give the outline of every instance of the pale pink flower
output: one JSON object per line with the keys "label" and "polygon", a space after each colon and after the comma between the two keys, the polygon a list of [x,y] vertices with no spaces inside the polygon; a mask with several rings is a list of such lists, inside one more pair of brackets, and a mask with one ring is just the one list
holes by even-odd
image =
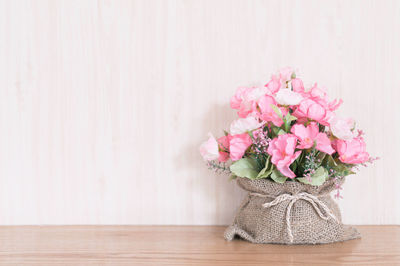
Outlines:
{"label": "pale pink flower", "polygon": [[248,147],[252,144],[252,140],[250,136],[246,133],[242,133],[244,134],[235,135],[231,136],[231,138],[229,144],[230,153],[230,157],[232,161],[236,161],[242,158],[244,154]]}
{"label": "pale pink flower", "polygon": [[278,92],[280,88],[281,89],[287,88],[286,87],[286,82],[291,80],[291,77],[294,71],[293,68],[289,67],[287,67],[280,70],[279,71],[277,75],[273,75],[272,74],[271,79],[265,86],[266,87],[269,89],[270,93],[270,94],[274,94]]}
{"label": "pale pink flower", "polygon": [[351,139],[355,136],[352,130],[354,129],[354,125],[355,123],[353,119],[341,119],[335,116],[329,122],[331,131],[334,136],[340,139],[349,140],[347,139]]}
{"label": "pale pink flower", "polygon": [[343,162],[343,163],[354,164],[358,164],[367,162],[369,159],[369,155],[366,151],[366,145],[362,137],[357,137],[350,140],[341,140],[339,138],[336,142],[336,148],[338,152],[339,156],[339,160]]}
{"label": "pale pink flower", "polygon": [[265,123],[260,123],[257,118],[250,116],[249,116],[245,118],[240,118],[232,122],[230,127],[230,131],[231,135],[235,135],[244,133],[258,128],[262,126]]}
{"label": "pale pink flower", "polygon": [[208,161],[217,159],[219,157],[218,144],[216,140],[212,134],[210,132],[209,135],[209,139],[203,143],[201,145],[199,149],[200,153],[204,159]]}
{"label": "pale pink flower", "polygon": [[297,151],[295,152],[297,140],[296,136],[291,134],[283,134],[285,135],[280,135],[272,140],[269,144],[267,152],[271,155],[271,161],[277,168],[282,174],[290,178],[297,177],[294,173],[289,167],[296,159],[301,153],[301,151]]}
{"label": "pale pink flower", "polygon": [[291,79],[291,77],[294,71],[293,68],[289,67],[286,67],[279,70],[279,76],[281,83],[285,83],[286,81],[290,81]]}
{"label": "pale pink flower", "polygon": [[331,147],[331,142],[326,133],[320,132],[318,126],[315,122],[311,122],[306,128],[303,124],[296,124],[291,128],[291,132],[299,139],[300,143],[296,148],[303,149],[308,149],[314,146],[314,141],[316,145],[315,148],[319,150],[328,154],[332,154],[336,151]]}
{"label": "pale pink flower", "polygon": [[[266,96],[261,97],[258,102],[258,105],[261,111],[260,118],[261,119],[268,122],[270,121],[275,125],[279,127],[283,124],[283,121],[270,105],[274,105],[277,106],[277,103],[274,98],[268,95],[264,95]],[[280,109],[282,113],[282,115],[286,115],[287,114],[287,110],[282,107],[278,109]]]}
{"label": "pale pink flower", "polygon": [[291,90],[292,89],[280,89],[277,93],[275,97],[276,102],[282,105],[288,105],[286,106],[293,105],[298,105],[301,101],[303,98],[301,94]]}
{"label": "pale pink flower", "polygon": [[228,135],[218,138],[219,150],[219,155],[218,160],[221,162],[226,162],[229,158],[230,142],[230,138],[231,140],[232,136],[228,134]]}
{"label": "pale pink flower", "polygon": [[253,87],[244,94],[244,100],[249,101],[258,101],[258,99],[267,94],[270,94],[270,91],[265,87]]}

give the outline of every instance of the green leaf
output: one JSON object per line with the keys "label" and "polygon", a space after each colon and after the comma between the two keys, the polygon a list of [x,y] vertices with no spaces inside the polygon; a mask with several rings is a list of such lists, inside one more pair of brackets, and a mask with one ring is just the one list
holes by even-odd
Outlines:
{"label": "green leaf", "polygon": [[243,158],[233,163],[230,167],[231,172],[235,175],[241,177],[246,177],[252,179],[256,178],[258,174],[258,168],[257,163],[254,159],[250,158]]}
{"label": "green leaf", "polygon": [[327,154],[322,152],[319,152],[316,157],[319,162],[318,165],[319,166],[321,165],[324,159]]}
{"label": "green leaf", "polygon": [[272,173],[271,175],[271,179],[278,183],[282,183],[281,184],[285,182],[287,178],[287,177],[282,174],[279,170],[275,169]]}
{"label": "green leaf", "polygon": [[323,161],[323,165],[331,168],[335,168],[337,165],[335,161],[331,155],[326,155]]}
{"label": "green leaf", "polygon": [[344,172],[343,176],[349,176],[347,175],[357,174],[355,172],[349,169],[348,169]]}
{"label": "green leaf", "polygon": [[343,164],[339,163],[341,164],[337,164],[337,166],[333,168],[339,176],[345,176],[353,174],[354,174],[356,173],[352,171],[347,165]]}
{"label": "green leaf", "polygon": [[252,131],[247,131],[247,132],[253,141],[255,139]]}
{"label": "green leaf", "polygon": [[278,135],[278,133],[281,129],[279,127],[271,126],[272,132],[276,135],[274,136]]}
{"label": "green leaf", "polygon": [[279,135],[286,134],[286,132],[282,129],[280,127],[272,126],[271,128],[273,133],[271,137],[273,138]]}
{"label": "green leaf", "polygon": [[298,118],[292,115],[288,112],[285,117],[284,120],[284,127],[286,132],[290,131],[289,130],[289,127],[292,121],[296,120]]}
{"label": "green leaf", "polygon": [[265,163],[265,167],[260,171],[255,179],[267,178],[272,172],[273,170],[273,165],[274,164],[270,163],[270,157],[268,156]]}
{"label": "green leaf", "polygon": [[283,115],[281,111],[276,105],[272,104],[270,105],[271,107],[274,111],[279,117],[279,118],[283,120]]}
{"label": "green leaf", "polygon": [[319,167],[311,177],[311,183],[306,177],[298,178],[297,179],[297,180],[303,183],[308,184],[315,186],[318,186],[323,184],[326,180],[328,176],[328,171],[323,167]]}
{"label": "green leaf", "polygon": [[296,118],[298,117],[296,117],[292,115],[288,112],[285,117],[285,120],[289,122],[291,122],[298,119]]}
{"label": "green leaf", "polygon": [[265,164],[264,168],[260,171],[257,177],[259,177],[261,175],[265,173],[265,170],[266,172],[268,168],[270,163],[269,160],[269,158],[268,158],[265,163]]}
{"label": "green leaf", "polygon": [[298,166],[298,162],[296,160],[291,164],[293,172],[296,172]]}
{"label": "green leaf", "polygon": [[356,173],[351,170],[351,166],[344,164],[338,160],[332,159],[334,158],[330,155],[326,155],[323,161],[323,165],[327,167],[332,168],[336,173],[336,175],[341,176],[345,176],[353,174],[355,174]]}
{"label": "green leaf", "polygon": [[233,174],[229,177],[229,181],[236,179],[237,177],[237,176]]}
{"label": "green leaf", "polygon": [[254,179],[257,179],[268,178],[271,174],[273,171],[273,167],[270,168],[272,169],[266,170],[261,176],[260,174]]}

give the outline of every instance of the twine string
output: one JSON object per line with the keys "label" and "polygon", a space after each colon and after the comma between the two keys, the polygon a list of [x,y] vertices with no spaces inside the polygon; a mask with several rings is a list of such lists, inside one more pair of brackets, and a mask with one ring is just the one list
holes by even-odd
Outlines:
{"label": "twine string", "polygon": [[[323,202],[317,197],[306,192],[301,192],[293,195],[291,194],[282,194],[276,197],[271,195],[262,194],[256,193],[249,193],[254,196],[262,197],[275,198],[270,202],[264,203],[262,206],[265,208],[270,208],[281,203],[285,201],[290,201],[287,207],[286,211],[286,215],[285,219],[288,236],[291,243],[293,242],[293,236],[291,228],[290,216],[292,208],[295,202],[299,200],[304,200],[310,203],[321,219],[327,220],[331,217],[334,221],[338,223],[338,221],[336,217],[324,202]],[[322,211],[323,211],[327,214],[325,216]]]}

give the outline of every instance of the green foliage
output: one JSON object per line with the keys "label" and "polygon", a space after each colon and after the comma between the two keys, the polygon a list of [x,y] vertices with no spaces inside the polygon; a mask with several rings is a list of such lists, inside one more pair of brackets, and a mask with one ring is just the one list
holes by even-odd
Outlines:
{"label": "green foliage", "polygon": [[274,165],[270,161],[270,156],[261,155],[260,157],[252,156],[246,158],[242,158],[242,159],[235,162],[229,167],[232,173],[231,179],[238,177],[243,177],[251,179],[257,179],[268,178],[271,174],[274,169]]}
{"label": "green foliage", "polygon": [[303,183],[308,184],[315,186],[317,186],[321,185],[327,180],[328,176],[328,171],[323,167],[319,167],[311,177],[310,176],[311,181],[306,178],[307,177],[297,178],[297,180]]}
{"label": "green foliage", "polygon": [[335,161],[331,155],[326,155],[323,161],[322,165],[326,167],[333,168],[335,168],[337,165]]}
{"label": "green foliage", "polygon": [[323,152],[318,152],[316,156],[317,161],[316,159],[316,161],[318,166],[320,166],[324,160],[324,159],[327,154]]}
{"label": "green foliage", "polygon": [[287,178],[287,177],[282,174],[281,174],[279,170],[275,169],[276,170],[273,170],[271,175],[271,179],[278,183],[282,183],[281,184],[285,182]]}
{"label": "green foliage", "polygon": [[259,172],[259,170],[258,165],[256,159],[251,157],[246,157],[248,158],[243,158],[233,163],[230,167],[231,172],[235,175],[240,177],[244,177],[252,179],[256,178]]}
{"label": "green foliage", "polygon": [[282,128],[273,126],[272,129],[274,131],[274,135],[276,136],[278,135],[285,134],[290,131],[291,125],[291,123],[297,119],[296,117],[290,114],[290,112],[288,112],[284,117],[280,109],[275,105],[271,104],[271,107],[278,116],[279,118],[283,120],[283,130]]}
{"label": "green foliage", "polygon": [[230,174],[229,180],[233,180],[237,178],[237,176],[233,174],[231,176]]}
{"label": "green foliage", "polygon": [[329,171],[331,168],[334,172],[334,176],[339,176],[343,177],[349,175],[354,174],[356,173],[351,170],[352,166],[352,165],[345,164],[341,162],[337,159],[335,159],[330,155],[326,155],[322,163],[322,167],[323,165]]}
{"label": "green foliage", "polygon": [[[323,152],[317,150],[314,148],[303,150],[301,155],[294,161],[290,167],[297,176],[304,176],[292,180],[315,186],[321,185],[329,178],[337,176],[344,176],[355,173],[351,171],[352,165],[342,163],[336,158]],[[286,182],[288,178],[281,173],[271,162],[270,156],[265,153],[257,153],[251,148],[249,148],[245,157],[233,163],[230,167],[232,175],[229,179],[234,179],[238,177],[248,178],[253,180],[258,179],[269,178],[278,183],[282,183]],[[277,127],[271,123],[263,129],[268,131],[268,137],[273,138],[290,131],[292,124],[297,118],[289,113],[283,116],[281,111],[275,104],[270,106],[284,121],[282,127]],[[303,177],[310,172],[315,172],[309,177]],[[250,136],[254,139],[252,132],[248,132]]]}
{"label": "green foliage", "polygon": [[276,136],[286,134],[286,132],[282,129],[279,127],[278,127],[271,125],[271,132],[270,137],[273,138],[278,137]]}
{"label": "green foliage", "polygon": [[282,118],[283,120],[283,115],[281,111],[276,105],[272,104],[270,105],[271,107],[281,120]]}
{"label": "green foliage", "polygon": [[287,132],[289,132],[291,124],[291,122],[296,120],[297,119],[296,117],[292,115],[288,112],[284,118],[283,120],[284,122],[284,130]]}
{"label": "green foliage", "polygon": [[265,164],[264,168],[260,171],[255,179],[257,179],[266,178],[270,176],[274,168],[273,164],[270,161],[270,156],[268,156],[265,162]]}

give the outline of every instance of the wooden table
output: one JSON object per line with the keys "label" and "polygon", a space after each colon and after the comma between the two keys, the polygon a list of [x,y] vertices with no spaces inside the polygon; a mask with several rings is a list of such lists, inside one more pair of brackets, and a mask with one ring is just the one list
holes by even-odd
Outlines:
{"label": "wooden table", "polygon": [[213,226],[2,226],[0,230],[0,265],[7,265],[400,265],[400,226],[357,226],[364,237],[360,240],[353,240],[341,243],[311,246],[257,245],[239,240],[229,242],[225,241],[222,236],[225,227]]}

